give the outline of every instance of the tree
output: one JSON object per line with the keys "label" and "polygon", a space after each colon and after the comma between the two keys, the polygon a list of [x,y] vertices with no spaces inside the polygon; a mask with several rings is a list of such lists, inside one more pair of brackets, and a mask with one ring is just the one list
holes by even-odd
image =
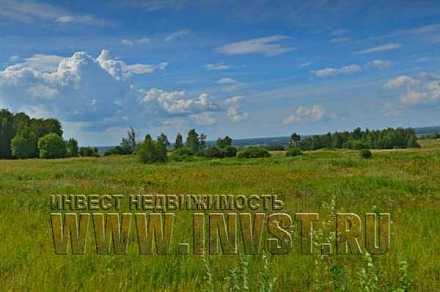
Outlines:
{"label": "tree", "polygon": [[167,159],[167,151],[166,146],[163,140],[157,142],[152,139],[150,135],[147,135],[143,143],[139,147],[137,153],[138,157],[141,162],[146,163],[165,162]]}
{"label": "tree", "polygon": [[199,153],[200,148],[200,144],[199,135],[196,131],[195,129],[191,129],[188,133],[187,139],[186,142],[186,146],[190,149],[193,154],[195,154]]}
{"label": "tree", "polygon": [[14,117],[12,113],[7,110],[3,109],[1,110],[0,111],[0,158],[12,158],[11,145],[11,141],[14,136],[15,136],[14,121]]}
{"label": "tree", "polygon": [[170,143],[167,137],[164,133],[161,133],[159,137],[157,139],[158,143],[160,141],[162,143],[167,147],[171,146],[170,145]]}
{"label": "tree", "polygon": [[78,142],[75,139],[71,138],[66,143],[66,157],[77,157],[79,154]]}
{"label": "tree", "polygon": [[229,136],[225,136],[222,140],[222,138],[218,138],[216,142],[216,145],[221,148],[225,148],[232,145],[232,140]]}
{"label": "tree", "polygon": [[293,133],[290,137],[289,145],[296,147],[297,147],[299,142],[300,142],[301,138],[301,136],[299,134],[295,133]]}
{"label": "tree", "polygon": [[98,157],[100,156],[97,148],[95,147],[80,147],[79,149],[79,153],[81,157]]}
{"label": "tree", "polygon": [[65,143],[61,137],[57,134],[55,133],[51,133],[41,137],[38,141],[38,146],[40,158],[52,159],[55,158],[61,158],[65,157],[66,153],[66,147]]}
{"label": "tree", "polygon": [[131,154],[135,152],[137,146],[136,141],[136,135],[135,130],[131,127],[130,127],[127,133],[127,138],[123,138],[121,143],[120,146],[123,149],[122,154]]}
{"label": "tree", "polygon": [[199,151],[204,151],[206,149],[207,145],[207,135],[202,133],[200,135],[200,147]]}
{"label": "tree", "polygon": [[37,138],[35,134],[28,128],[23,128],[11,141],[11,145],[12,155],[17,158],[20,159],[32,158],[36,157],[38,152],[37,149]]}
{"label": "tree", "polygon": [[182,148],[183,146],[183,138],[181,134],[179,133],[177,133],[177,134],[174,147],[176,149]]}

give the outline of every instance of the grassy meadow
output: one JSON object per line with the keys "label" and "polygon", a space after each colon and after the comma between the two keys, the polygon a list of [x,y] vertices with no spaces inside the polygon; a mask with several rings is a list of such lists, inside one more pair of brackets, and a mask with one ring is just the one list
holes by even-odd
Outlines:
{"label": "grassy meadow", "polygon": [[[0,291],[60,291],[69,290],[108,291],[112,290],[173,291],[215,290],[238,291],[232,284],[247,277],[250,292],[267,283],[266,291],[270,291],[271,284],[274,291],[363,291],[367,286],[374,287],[369,291],[404,291],[407,283],[413,291],[434,291],[440,287],[440,140],[421,140],[423,147],[419,149],[373,151],[373,159],[360,159],[358,151],[340,150],[323,150],[306,152],[299,157],[285,157],[282,152],[273,153],[271,158],[206,160],[149,165],[139,164],[133,156],[117,156],[55,160],[0,160]],[[370,258],[363,256],[307,256],[295,251],[286,256],[252,256],[243,258],[231,256],[139,256],[134,244],[126,256],[98,256],[92,249],[84,256],[60,256],[54,254],[49,219],[49,195],[58,193],[95,194],[140,193],[196,194],[255,194],[276,193],[284,199],[287,211],[291,214],[298,212],[318,212],[323,219],[330,218],[331,210],[361,214],[374,211],[391,213],[391,247],[387,254]],[[177,223],[176,237],[182,237],[191,230],[190,222]],[[294,245],[299,244],[296,228],[293,233]],[[182,221],[189,214],[182,214]]]}

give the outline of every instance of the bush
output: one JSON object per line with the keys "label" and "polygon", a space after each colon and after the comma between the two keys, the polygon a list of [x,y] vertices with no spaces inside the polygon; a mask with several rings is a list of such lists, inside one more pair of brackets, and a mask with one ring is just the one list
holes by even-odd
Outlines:
{"label": "bush", "polygon": [[125,155],[130,154],[132,153],[127,150],[129,149],[119,146],[117,146],[108,150],[104,153],[104,156],[115,155]]}
{"label": "bush", "polygon": [[79,153],[81,157],[99,157],[98,149],[95,147],[82,147],[79,149]]}
{"label": "bush", "polygon": [[211,158],[224,158],[225,156],[225,152],[223,150],[216,146],[212,146],[207,149],[205,153],[205,156]]}
{"label": "bush", "polygon": [[248,147],[238,153],[238,158],[257,158],[270,157],[270,153],[266,150],[264,148],[258,147]]}
{"label": "bush", "polygon": [[186,147],[182,147],[176,149],[172,152],[170,156],[171,160],[178,161],[183,161],[191,159],[193,155],[192,151]]}
{"label": "bush", "polygon": [[286,156],[291,157],[299,156],[303,154],[303,153],[300,148],[294,147],[290,147],[287,149]]}
{"label": "bush", "polygon": [[155,141],[148,136],[145,140],[139,147],[137,151],[137,154],[141,162],[145,163],[166,162],[167,160],[167,151],[166,146],[163,141]]}
{"label": "bush", "polygon": [[205,154],[206,157],[213,158],[236,157],[237,150],[235,147],[229,146],[223,148],[216,146],[212,146],[207,149],[204,154]]}
{"label": "bush", "polygon": [[40,138],[38,142],[38,146],[39,154],[40,158],[51,159],[58,158],[62,158],[66,156],[66,146],[64,141],[59,135],[54,133],[50,133]]}
{"label": "bush", "polygon": [[362,149],[360,152],[360,154],[361,158],[368,159],[370,159],[372,156],[372,152],[370,150],[366,149]]}
{"label": "bush", "polygon": [[225,158],[226,157],[235,157],[237,153],[237,148],[236,148],[232,146],[229,146],[224,149]]}
{"label": "bush", "polygon": [[23,159],[36,157],[38,155],[37,146],[37,137],[33,132],[29,131],[24,131],[16,135],[11,141],[11,148],[13,156],[19,159]]}

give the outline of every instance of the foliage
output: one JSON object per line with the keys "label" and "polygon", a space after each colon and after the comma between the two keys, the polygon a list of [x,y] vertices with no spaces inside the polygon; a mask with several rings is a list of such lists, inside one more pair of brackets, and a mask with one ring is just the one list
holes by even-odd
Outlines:
{"label": "foliage", "polygon": [[238,154],[238,158],[257,158],[270,157],[270,153],[268,151],[261,147],[247,147],[242,150],[240,150]]}
{"label": "foliage", "polygon": [[370,159],[372,156],[372,152],[370,150],[366,149],[362,149],[361,151],[360,149],[360,154],[361,158],[368,159]]}
{"label": "foliage", "polygon": [[147,135],[143,143],[139,147],[137,154],[140,161],[144,163],[167,162],[167,150],[165,142],[163,139],[159,139],[156,141],[153,140],[150,135]]}
{"label": "foliage", "polygon": [[127,132],[127,136],[126,138],[122,138],[122,142],[121,142],[119,147],[117,151],[119,152],[117,154],[125,155],[123,154],[130,154],[134,153],[137,147],[136,139],[136,135],[135,131],[131,126]]}
{"label": "foliage", "polygon": [[212,147],[208,147],[206,151],[204,152],[204,156],[208,157],[209,158],[217,158],[234,157],[236,156],[237,150],[235,147],[231,146],[226,146],[225,148],[221,148],[217,146],[210,146]]}
{"label": "foliage", "polygon": [[170,158],[171,160],[176,161],[185,161],[192,160],[193,156],[194,156],[191,150],[186,147],[181,147],[176,149],[171,153]]}
{"label": "foliage", "polygon": [[77,140],[70,138],[66,143],[66,157],[77,157],[79,154],[79,149]]}
{"label": "foliage", "polygon": [[37,157],[38,153],[37,146],[37,138],[35,134],[28,128],[23,128],[11,141],[12,155],[16,158],[21,159],[32,158]]}
{"label": "foliage", "polygon": [[42,137],[38,140],[38,146],[39,154],[40,158],[51,159],[58,158],[62,158],[66,156],[66,146],[64,141],[58,134],[54,133],[50,133]]}
{"label": "foliage", "polygon": [[216,142],[217,147],[221,148],[225,148],[229,146],[232,146],[232,139],[228,136],[223,137],[225,138],[218,138]]}
{"label": "foliage", "polygon": [[195,129],[191,129],[188,133],[186,143],[186,147],[188,147],[193,154],[198,154],[200,149],[200,140],[199,135],[196,131]]}
{"label": "foliage", "polygon": [[[5,109],[0,109],[0,159],[9,159],[14,156],[23,158],[38,157],[38,152],[37,143],[38,139],[53,132],[62,138],[63,133],[60,122],[55,119],[37,119],[31,118],[24,113],[12,113]],[[15,141],[15,150],[12,149],[12,140],[17,137]]]}
{"label": "foliage", "polygon": [[80,156],[83,157],[98,157],[100,156],[97,148],[95,147],[80,147],[79,152]]}
{"label": "foliage", "polygon": [[293,157],[302,155],[303,153],[300,148],[296,147],[290,147],[287,149],[286,156]]}
{"label": "foliage", "polygon": [[179,148],[183,147],[183,138],[181,134],[179,133],[177,133],[175,142],[174,147],[175,149],[179,149]]}
{"label": "foliage", "polygon": [[414,129],[407,129],[399,128],[395,129],[391,128],[371,131],[367,129],[363,132],[359,127],[350,132],[342,132],[328,133],[325,135],[316,135],[304,138],[296,144],[303,150],[313,150],[325,148],[344,148],[361,150],[359,149],[381,149],[404,148],[419,148],[416,135]]}

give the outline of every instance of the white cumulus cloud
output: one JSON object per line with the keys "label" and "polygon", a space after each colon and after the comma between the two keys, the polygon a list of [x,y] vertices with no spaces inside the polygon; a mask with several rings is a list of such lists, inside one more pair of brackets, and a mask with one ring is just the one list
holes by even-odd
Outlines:
{"label": "white cumulus cloud", "polygon": [[231,97],[226,100],[226,104],[228,105],[227,111],[227,115],[233,123],[234,122],[239,122],[247,119],[248,117],[248,113],[244,112],[241,111],[239,102],[244,97],[240,96],[235,96]]}
{"label": "white cumulus cloud", "polygon": [[320,120],[325,116],[326,112],[326,110],[320,105],[313,105],[309,107],[305,106],[300,106],[295,109],[294,112],[283,119],[282,122],[283,125],[287,125],[296,123],[301,122],[315,122]]}

